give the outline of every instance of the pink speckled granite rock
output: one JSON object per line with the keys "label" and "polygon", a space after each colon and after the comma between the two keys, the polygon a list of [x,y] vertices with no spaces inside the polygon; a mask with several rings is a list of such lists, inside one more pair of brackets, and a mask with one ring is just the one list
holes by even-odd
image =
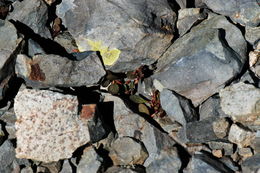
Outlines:
{"label": "pink speckled granite rock", "polygon": [[87,124],[89,120],[78,115],[78,104],[77,97],[45,90],[25,89],[19,92],[15,98],[14,109],[17,119],[15,124],[17,140],[16,157],[19,158],[24,158],[47,162],[58,161],[58,160],[71,157],[73,152],[80,146],[90,141],[89,129]]}

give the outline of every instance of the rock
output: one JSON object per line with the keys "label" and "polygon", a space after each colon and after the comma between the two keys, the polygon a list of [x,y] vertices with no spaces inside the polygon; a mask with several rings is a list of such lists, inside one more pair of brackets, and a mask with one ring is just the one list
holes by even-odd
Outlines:
{"label": "rock", "polygon": [[103,161],[101,157],[98,155],[93,147],[89,147],[85,149],[84,148],[83,154],[79,163],[77,167],[77,173],[80,173],[97,172],[101,165],[102,160]]}
{"label": "rock", "polygon": [[145,170],[144,169],[139,167],[129,168],[121,167],[113,166],[109,168],[108,168],[105,173],[145,173]]}
{"label": "rock", "polygon": [[210,117],[217,117],[221,118],[224,117],[228,117],[228,115],[223,112],[220,105],[220,99],[219,95],[213,95],[213,96],[209,98],[204,102],[201,105],[199,110],[200,120],[206,119]]}
{"label": "rock", "polygon": [[172,121],[176,121],[184,126],[187,124],[185,123],[191,122],[196,120],[198,116],[197,116],[195,111],[193,108],[191,103],[185,98],[181,96],[176,93],[166,89],[165,89],[161,92],[160,93],[160,100],[162,108],[164,109],[169,117]]}
{"label": "rock", "polygon": [[22,173],[33,173],[33,169],[30,167],[26,167],[22,169],[21,172]]}
{"label": "rock", "polygon": [[14,73],[14,67],[16,55],[21,51],[22,47],[22,38],[18,37],[16,29],[13,24],[8,21],[6,21],[0,20],[0,70],[0,100],[2,100],[5,95],[7,87],[8,87],[8,83],[11,77]]}
{"label": "rock", "polygon": [[113,109],[114,116],[113,114],[114,125],[119,137],[128,136],[133,137],[142,141],[144,144],[149,154],[149,156],[145,162],[144,166],[148,165],[155,159],[160,156],[160,151],[166,148],[172,147],[175,143],[171,137],[167,134],[162,132],[158,129],[154,127],[143,118],[129,110],[121,99],[117,97],[110,95],[106,94],[105,97],[104,102],[115,109]]}
{"label": "rock", "polygon": [[242,82],[244,83],[253,85],[259,88],[260,88],[260,79],[259,81],[257,77],[251,70],[247,70],[241,77],[238,81],[234,81],[233,84],[238,82]]}
{"label": "rock", "polygon": [[186,8],[187,6],[187,0],[176,0],[176,1],[181,8]]}
{"label": "rock", "polygon": [[42,37],[51,38],[51,35],[47,27],[46,28],[46,23],[48,19],[48,10],[47,6],[42,0],[38,1],[34,1],[32,2],[29,0],[25,0],[21,1],[14,1],[13,6],[14,10],[8,15],[7,19],[10,20],[18,21],[26,25],[32,29],[35,33],[41,35]]}
{"label": "rock", "polygon": [[223,142],[219,142],[211,141],[212,142],[208,142],[209,146],[212,150],[222,150],[224,151],[224,155],[229,156],[233,154],[234,152],[234,148],[232,143]]}
{"label": "rock", "polygon": [[79,48],[77,46],[76,43],[75,39],[72,36],[68,31],[66,31],[62,33],[57,35],[54,39],[54,41],[55,41],[65,48],[67,52],[68,52],[70,53]]}
{"label": "rock", "polygon": [[241,168],[242,166],[242,172],[249,173],[253,172],[258,173],[260,170],[260,154],[257,154],[247,159],[243,162],[242,163]]}
{"label": "rock", "polygon": [[39,44],[35,41],[31,39],[29,39],[28,42],[28,54],[31,58],[32,57],[38,54],[45,54],[45,52]]}
{"label": "rock", "polygon": [[256,77],[258,77],[259,80],[260,78],[260,41],[256,49],[256,50],[250,52],[249,55],[249,62],[250,68],[254,73]]}
{"label": "rock", "polygon": [[224,118],[220,118],[222,119],[218,119],[217,121],[214,121],[212,125],[213,125],[213,130],[215,134],[218,138],[224,138],[228,135],[229,127],[230,129],[230,124],[228,120]]}
{"label": "rock", "polygon": [[224,0],[202,0],[207,6],[215,12],[223,15],[228,16],[236,23],[243,25],[253,26],[257,26],[260,22],[260,16],[259,18],[260,13],[260,9],[257,0],[238,0],[228,1],[228,2]]}
{"label": "rock", "polygon": [[212,150],[212,155],[218,158],[219,158],[223,157],[223,153],[222,150]]}
{"label": "rock", "polygon": [[[70,158],[75,150],[79,147],[88,142],[90,142],[93,135],[92,125],[94,120],[98,123],[98,114],[85,114],[86,111],[78,110],[79,104],[76,96],[72,96],[45,90],[24,89],[24,90],[18,92],[17,96],[15,97],[14,110],[17,117],[16,126],[17,145],[16,152],[16,158],[24,158],[31,159],[48,163],[49,162],[57,161],[61,159]],[[80,117],[78,114],[80,111]],[[90,122],[91,126],[88,126]]]}
{"label": "rock", "polygon": [[188,165],[184,170],[183,172],[186,173],[199,173],[203,172],[208,173],[229,173],[234,172],[234,171],[221,162],[215,159],[213,159],[209,156],[205,154],[200,153],[196,153],[198,154],[193,155]]}
{"label": "rock", "polygon": [[15,158],[15,151],[13,146],[9,140],[6,140],[0,147],[0,172],[3,173],[8,173],[12,172],[13,168],[12,170],[12,164]]}
{"label": "rock", "polygon": [[4,142],[5,138],[5,134],[3,130],[2,124],[0,124],[0,145]]}
{"label": "rock", "polygon": [[256,137],[255,138],[253,147],[255,152],[258,153],[260,153],[260,131],[259,129],[256,133]]}
{"label": "rock", "polygon": [[61,87],[84,86],[93,86],[97,84],[105,74],[105,71],[102,66],[101,62],[95,52],[93,52],[87,57],[81,61],[73,61],[61,56],[55,55],[36,55],[31,59],[24,55],[18,55],[15,68],[17,75],[25,79],[27,85],[40,88],[45,87],[52,87],[57,86]]}
{"label": "rock", "polygon": [[219,94],[221,99],[221,107],[223,111],[227,114],[232,117],[233,120],[241,123],[253,129],[260,129],[260,121],[259,117],[260,113],[260,89],[256,88],[252,85],[240,82],[236,84],[234,84],[221,90]]}
{"label": "rock", "polygon": [[[237,54],[239,53],[244,54],[245,48],[240,46],[245,44],[240,31],[231,24],[225,19],[220,16],[214,16],[195,27],[187,34],[175,41],[159,60],[157,65],[157,69],[153,77],[156,80],[163,86],[180,94],[191,100],[195,106],[197,106],[209,97],[219,91],[229,81],[233,78],[240,72],[243,65],[244,59],[245,56],[241,57]],[[230,29],[234,27],[234,32]],[[190,47],[191,43],[195,46]],[[242,50],[237,49],[239,46]],[[226,37],[224,37],[224,29]],[[235,41],[237,45],[233,45]],[[237,36],[237,39],[232,37]],[[212,29],[214,28],[220,28],[218,29]]]}
{"label": "rock", "polygon": [[149,173],[178,173],[179,169],[180,170],[182,163],[180,158],[179,157],[175,148],[170,148],[172,149],[162,150],[160,156],[150,164],[146,167],[146,172]]}
{"label": "rock", "polygon": [[257,43],[260,39],[260,26],[256,27],[254,27],[246,26],[245,29],[246,29],[245,32],[245,39],[252,45],[256,45]]}
{"label": "rock", "polygon": [[8,134],[8,139],[15,139],[16,137],[15,132],[16,134],[16,130],[14,125],[6,125],[5,128]]}
{"label": "rock", "polygon": [[[177,137],[184,143],[203,143],[212,141],[224,138],[222,134],[222,133],[225,134],[227,131],[227,125],[225,124],[222,125],[221,122],[224,120],[220,119],[212,118],[208,118],[203,120],[187,123],[186,127],[184,127],[178,132]],[[216,129],[215,123],[219,124]],[[222,132],[220,133],[220,131],[224,131]]]}
{"label": "rock", "polygon": [[45,1],[48,5],[52,5],[56,0],[45,0]]}
{"label": "rock", "polygon": [[[41,168],[42,166],[43,170],[45,168],[48,170],[45,172],[55,173],[59,172],[61,169],[61,163],[59,162],[53,162],[51,163],[45,163],[39,164],[41,165],[37,167],[37,172],[39,167],[40,170]],[[42,171],[38,171],[40,172]]]}
{"label": "rock", "polygon": [[242,158],[244,160],[247,158],[254,156],[253,155],[251,148],[239,148],[238,151],[238,153]]}
{"label": "rock", "polygon": [[183,8],[178,11],[178,17],[177,26],[180,36],[184,35],[193,25],[203,20],[207,17],[207,15],[206,13],[201,10],[203,9],[197,8]]}
{"label": "rock", "polygon": [[132,165],[137,164],[142,165],[148,157],[148,153],[143,143],[142,142],[130,137],[120,137],[114,141],[113,142],[109,150],[109,156],[112,160],[114,165]]}
{"label": "rock", "polygon": [[224,164],[232,170],[235,171],[239,171],[240,169],[237,164],[238,163],[233,162],[231,158],[229,157],[223,157],[219,160],[223,163],[226,163]]}
{"label": "rock", "polygon": [[176,14],[172,10],[166,0],[159,1],[155,0],[141,0],[134,3],[131,1],[119,1],[113,0],[108,2],[104,0],[90,1],[92,0],[80,0],[76,1],[72,0],[63,0],[62,3],[57,6],[57,14],[62,20],[76,41],[80,51],[100,51],[102,58],[107,69],[116,72],[125,72],[135,69],[144,64],[151,64],[157,60],[161,56],[171,43],[173,36],[172,34],[176,18]]}
{"label": "rock", "polygon": [[73,170],[68,160],[65,160],[62,166],[62,170],[58,173],[72,173],[73,171]]}
{"label": "rock", "polygon": [[233,124],[230,128],[228,139],[231,142],[237,144],[239,148],[241,148],[246,147],[251,145],[253,140],[254,140],[255,136],[255,134],[249,131],[245,130],[237,125],[235,124]]}

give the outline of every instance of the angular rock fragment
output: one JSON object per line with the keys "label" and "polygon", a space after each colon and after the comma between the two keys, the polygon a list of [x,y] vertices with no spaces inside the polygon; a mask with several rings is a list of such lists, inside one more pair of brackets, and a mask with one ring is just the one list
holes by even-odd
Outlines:
{"label": "angular rock fragment", "polygon": [[201,120],[211,117],[228,117],[228,115],[223,112],[220,105],[220,99],[219,95],[215,95],[209,98],[204,102],[202,104],[200,107],[199,111],[200,119]]}
{"label": "angular rock fragment", "polygon": [[247,147],[249,148],[240,148],[238,149],[238,153],[242,158],[244,161],[247,157],[248,158],[253,156],[253,152],[252,152],[251,148]]}
{"label": "angular rock fragment", "polygon": [[194,24],[201,21],[207,17],[206,13],[201,10],[203,9],[197,8],[183,8],[185,9],[180,9],[178,15],[177,27],[179,32],[180,36],[184,35]]}
{"label": "angular rock fragment", "polygon": [[224,112],[228,115],[232,117],[233,120],[241,123],[253,129],[260,129],[260,89],[256,88],[252,85],[240,82],[236,84],[234,84],[221,90],[219,94],[221,99],[221,107]]}
{"label": "angular rock fragment", "polygon": [[0,70],[0,100],[4,97],[8,82],[13,74],[14,74],[14,70],[15,58],[17,54],[21,51],[22,47],[22,38],[18,37],[16,29],[13,24],[7,21],[0,20]]}
{"label": "angular rock fragment", "polygon": [[101,166],[102,158],[98,155],[93,147],[89,147],[85,149],[84,148],[83,155],[82,154],[81,159],[77,167],[77,173],[80,173],[93,172],[93,173],[98,171],[99,167]]}
{"label": "angular rock fragment", "polygon": [[0,147],[0,172],[3,173],[9,173],[13,171],[12,166],[12,164],[15,158],[15,152],[14,148],[12,144],[9,140],[6,140]]}
{"label": "angular rock fragment", "polygon": [[162,108],[164,109],[169,117],[172,121],[176,121],[185,127],[186,123],[197,120],[197,116],[195,111],[192,107],[192,106],[187,99],[184,98],[179,95],[178,94],[166,89],[165,89],[161,92],[160,93],[160,100]]}
{"label": "angular rock fragment", "polygon": [[178,154],[176,148],[171,148],[163,150],[162,149],[160,156],[150,164],[146,167],[146,172],[149,173],[164,173],[169,172],[174,173],[178,173],[181,167],[181,163],[182,164]]}
{"label": "angular rock fragment", "polygon": [[31,39],[29,39],[28,42],[28,54],[31,58],[32,57],[38,54],[45,54],[45,51],[43,49],[38,43]]}
{"label": "angular rock fragment", "polygon": [[94,51],[84,59],[80,61],[73,61],[61,56],[55,55],[36,55],[31,59],[24,55],[18,55],[15,68],[17,75],[25,80],[27,85],[40,88],[58,86],[62,87],[89,86],[93,86],[97,84],[106,73],[103,67],[99,58]]}
{"label": "angular rock fragment", "polygon": [[78,49],[77,44],[76,46],[76,42],[72,36],[68,31],[66,31],[62,32],[63,33],[57,35],[54,39],[54,41],[55,41],[65,48],[68,53],[70,53]]}
{"label": "angular rock fragment", "polygon": [[242,128],[235,124],[233,124],[230,128],[229,134],[228,136],[228,140],[233,143],[237,144],[239,148],[241,148],[246,147],[252,145],[254,138],[255,138],[255,134],[249,131],[245,130]]}
{"label": "angular rock fragment", "polygon": [[114,111],[113,109],[114,115],[113,114],[114,125],[119,137],[128,136],[133,137],[142,141],[144,144],[149,154],[149,156],[145,162],[144,166],[148,165],[154,160],[158,157],[160,157],[160,151],[166,148],[172,147],[175,143],[168,134],[162,132],[158,129],[154,127],[144,119],[127,108],[123,101],[119,98],[111,95],[105,95],[104,103],[113,103]]}
{"label": "angular rock fragment", "polygon": [[242,172],[248,173],[251,172],[249,173],[253,172],[258,173],[260,170],[260,154],[257,154],[247,159],[243,162],[241,166],[242,168]]}
{"label": "angular rock fragment", "polygon": [[238,23],[242,25],[255,26],[256,26],[260,23],[260,19],[259,14],[260,16],[260,11],[259,2],[256,0],[234,0],[230,1],[222,0],[200,0],[204,3],[211,9],[215,12],[223,15],[228,16],[236,23]]}
{"label": "angular rock fragment", "polygon": [[112,160],[114,165],[132,165],[137,164],[142,165],[148,157],[148,153],[143,143],[142,142],[132,138],[128,137],[121,137],[113,141],[109,150],[109,156]]}
{"label": "angular rock fragment", "polygon": [[57,15],[62,18],[64,24],[75,39],[80,51],[99,51],[106,66],[106,68],[115,72],[125,72],[135,69],[144,64],[150,64],[154,62],[158,59],[171,43],[173,36],[172,34],[176,18],[176,14],[171,9],[166,0],[159,1],[155,0],[141,0],[137,2],[129,1],[121,1],[113,0],[109,1],[103,0],[98,0],[94,1],[88,0],[63,0],[57,7]]}
{"label": "angular rock fragment", "polygon": [[[178,133],[178,138],[185,143],[203,143],[212,141],[220,139],[223,139],[227,134],[229,126],[227,126],[225,122],[225,124],[218,123],[223,121],[221,120],[223,119],[212,118],[208,118],[200,121],[191,122],[186,124],[186,127],[183,127]],[[218,125],[217,127],[215,124],[216,122]],[[223,132],[223,136],[222,134]]]}
{"label": "angular rock fragment", "polygon": [[62,168],[60,172],[58,173],[72,173],[73,171],[73,170],[68,160],[65,160],[62,166]]}
{"label": "angular rock fragment", "polygon": [[136,167],[135,165],[133,168],[129,168],[116,166],[111,166],[113,167],[108,168],[105,173],[143,173],[145,172],[144,168]]}
{"label": "angular rock fragment", "polygon": [[256,27],[254,27],[246,26],[245,29],[246,29],[245,32],[245,38],[250,44],[254,46],[255,45],[256,45],[259,40],[260,42],[260,26]]}
{"label": "angular rock fragment", "polygon": [[37,1],[24,0],[22,1],[14,1],[13,6],[14,10],[8,15],[7,19],[10,20],[18,21],[26,25],[31,28],[34,32],[42,36],[42,37],[51,38],[50,32],[46,26],[46,25],[48,18],[48,9],[46,4],[41,0]]}
{"label": "angular rock fragment", "polygon": [[[157,70],[153,77],[155,79],[163,86],[180,94],[191,100],[195,106],[197,106],[209,97],[217,92],[229,81],[239,73],[245,60],[245,47],[241,47],[246,44],[242,36],[241,32],[221,16],[214,16],[195,27],[187,34],[175,41],[175,42],[164,54],[159,60],[157,66]],[[193,47],[189,47],[192,43]],[[225,32],[225,38],[224,35],[224,30]]]}
{"label": "angular rock fragment", "polygon": [[223,142],[219,142],[211,141],[212,142],[208,142],[209,146],[212,150],[222,150],[224,151],[224,155],[232,155],[234,152],[234,148],[232,143]]}
{"label": "angular rock fragment", "polygon": [[14,110],[17,117],[16,126],[17,145],[16,152],[16,158],[26,158],[46,162],[58,161],[58,160],[71,157],[73,152],[80,146],[90,141],[91,137],[89,126],[89,122],[92,119],[97,119],[96,115],[90,119],[84,116],[78,115],[79,110],[78,109],[78,104],[77,97],[45,90],[24,89],[24,90],[18,92],[17,96],[15,97]]}

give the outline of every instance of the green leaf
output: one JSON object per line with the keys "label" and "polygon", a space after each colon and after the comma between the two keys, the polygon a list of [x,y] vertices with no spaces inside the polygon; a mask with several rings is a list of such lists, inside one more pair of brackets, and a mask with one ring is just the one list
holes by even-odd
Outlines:
{"label": "green leaf", "polygon": [[118,94],[120,89],[119,86],[120,85],[115,84],[111,84],[108,88],[108,92],[114,95]]}
{"label": "green leaf", "polygon": [[145,104],[139,104],[138,107],[139,112],[142,113],[149,115],[150,115],[150,111],[149,110]]}
{"label": "green leaf", "polygon": [[132,95],[128,98],[135,103],[140,104],[148,102],[147,101],[141,97],[137,95]]}

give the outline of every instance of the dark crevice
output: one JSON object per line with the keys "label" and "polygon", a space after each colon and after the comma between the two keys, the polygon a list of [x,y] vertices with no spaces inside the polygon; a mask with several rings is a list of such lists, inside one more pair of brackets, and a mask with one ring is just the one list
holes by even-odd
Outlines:
{"label": "dark crevice", "polygon": [[104,147],[102,143],[98,148],[99,149],[96,149],[97,154],[102,158],[102,163],[100,167],[97,172],[98,173],[102,173],[106,171],[109,167],[113,166],[113,162],[109,156],[109,150],[108,152],[105,148],[104,150]]}
{"label": "dark crevice", "polygon": [[176,144],[173,146],[177,148],[178,155],[181,161],[181,167],[179,171],[179,173],[183,173],[183,171],[187,166],[191,158],[191,156],[187,151],[187,150],[180,145],[178,144]]}
{"label": "dark crevice", "polygon": [[73,152],[72,157],[72,158],[76,158],[76,164],[78,164],[81,159],[81,158],[83,154],[84,149],[91,146],[91,145],[92,144],[89,143],[85,144],[79,147]]}
{"label": "dark crevice", "polygon": [[1,130],[0,128],[0,132],[2,130],[4,132],[4,136],[0,136],[0,148],[1,146],[4,142],[5,141],[8,139],[8,133],[5,127],[6,125],[6,123],[4,121],[0,120],[0,124],[2,128]]}

